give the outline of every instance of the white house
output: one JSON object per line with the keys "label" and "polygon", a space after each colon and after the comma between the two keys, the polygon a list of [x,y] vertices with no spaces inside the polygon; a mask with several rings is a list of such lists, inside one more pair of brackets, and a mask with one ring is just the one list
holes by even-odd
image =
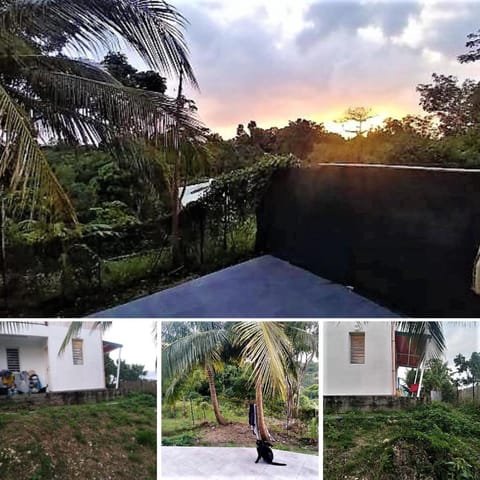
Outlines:
{"label": "white house", "polygon": [[97,328],[92,329],[93,322],[84,322],[80,333],[70,341],[63,353],[59,353],[60,347],[66,335],[70,322],[60,321],[41,322],[37,321],[24,326],[12,333],[0,333],[0,371],[7,371],[16,373],[16,382],[18,386],[19,372],[29,372],[30,376],[32,371],[37,375],[43,387],[48,386],[47,391],[54,392],[105,389],[104,363],[104,349],[101,330]]}
{"label": "white house", "polygon": [[395,331],[395,322],[378,321],[334,322],[324,322],[324,394],[335,396],[384,396],[395,395],[397,391],[398,371],[399,367],[417,367],[425,344],[417,341],[403,333]]}

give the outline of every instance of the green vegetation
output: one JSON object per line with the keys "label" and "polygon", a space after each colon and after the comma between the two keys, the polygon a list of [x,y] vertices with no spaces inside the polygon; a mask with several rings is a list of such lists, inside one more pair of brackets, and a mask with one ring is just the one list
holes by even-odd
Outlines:
{"label": "green vegetation", "polygon": [[156,398],[145,394],[136,394],[128,397],[118,398],[114,401],[95,404],[52,406],[43,406],[22,410],[20,404],[14,403],[15,411],[9,402],[0,406],[2,417],[7,420],[0,425],[0,435],[9,442],[2,442],[0,449],[1,477],[23,480],[51,480],[81,477],[96,480],[103,480],[107,478],[152,480],[156,479]]}
{"label": "green vegetation", "polygon": [[[99,204],[79,204],[79,214],[87,223],[73,231],[62,224],[51,225],[37,222],[16,223],[13,218],[7,218],[6,241],[7,281],[10,286],[6,313],[21,315],[42,311],[46,316],[58,314],[76,316],[107,307],[136,296],[159,290],[204,273],[236,263],[253,255],[256,229],[255,209],[273,174],[280,169],[298,164],[294,157],[265,156],[257,165],[216,177],[206,198],[191,204],[181,212],[182,231],[181,248],[184,262],[181,268],[172,270],[172,249],[169,243],[169,216],[155,222],[149,214],[138,213],[134,200],[127,199],[129,191],[144,192],[141,188],[132,189],[132,181],[127,181],[128,188],[112,181],[109,185],[109,193],[84,197],[93,202],[98,199]],[[156,209],[156,215],[167,212],[154,202],[148,202],[149,207]],[[96,177],[88,183],[98,188],[99,183]],[[126,201],[112,200],[116,195]],[[83,171],[81,166],[76,166],[79,173]],[[85,154],[89,162],[92,155]]]}
{"label": "green vegetation", "polygon": [[449,405],[435,402],[417,407],[407,411],[386,413],[367,413],[353,412],[342,415],[324,415],[324,478],[334,478],[377,480],[401,479],[446,480],[475,479],[480,477],[480,410],[478,405],[468,404],[456,407]]}
{"label": "green vegetation", "polygon": [[[120,373],[119,380],[123,380],[132,381],[139,380],[141,376],[146,374],[144,369],[144,365],[134,364],[127,364],[124,360],[120,360]],[[109,354],[104,354],[104,366],[105,372],[106,384],[109,384],[109,377],[112,376],[116,378],[118,366],[118,360],[112,360]]]}
{"label": "green vegetation", "polygon": [[[250,258],[254,253],[256,229],[255,210],[277,170],[333,162],[354,162],[472,167],[480,166],[479,82],[470,78],[460,82],[455,77],[434,73],[431,82],[416,86],[425,114],[386,119],[378,128],[367,130],[364,123],[375,113],[365,107],[349,108],[340,123],[350,120],[357,124],[349,139],[327,131],[324,125],[304,118],[289,121],[284,127],[260,128],[254,120],[238,125],[236,137],[226,140],[202,125],[197,118],[197,105],[183,94],[184,82],[197,87],[183,34],[186,21],[175,8],[162,2],[137,3],[130,0],[101,0],[100,8],[87,1],[48,2],[4,0],[0,12],[0,54],[4,59],[0,68],[0,177],[0,238],[1,316],[82,316]],[[198,201],[182,208],[183,187],[214,178],[208,193]],[[148,66],[146,72],[135,69],[113,39],[118,37],[136,51]],[[459,62],[478,61],[478,34],[471,34]],[[101,67],[75,57],[108,50]],[[172,78],[177,98],[168,98],[166,76]]]}
{"label": "green vegetation", "polygon": [[257,322],[244,321],[240,322],[162,322],[162,445],[250,445],[256,440],[248,424],[249,405],[254,402],[257,406],[258,435],[267,440],[275,439],[278,445],[291,449],[317,451],[318,433],[318,365],[314,360],[318,352],[317,322]]}

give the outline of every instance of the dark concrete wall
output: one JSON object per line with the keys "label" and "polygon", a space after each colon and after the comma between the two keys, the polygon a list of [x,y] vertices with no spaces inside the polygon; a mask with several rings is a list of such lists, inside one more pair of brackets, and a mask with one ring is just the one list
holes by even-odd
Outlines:
{"label": "dark concrete wall", "polygon": [[353,410],[366,411],[396,411],[410,408],[426,402],[424,399],[411,398],[405,397],[383,396],[323,396],[324,408],[324,412],[329,413],[345,413]]}
{"label": "dark concrete wall", "polygon": [[473,265],[480,242],[480,173],[475,172],[325,165],[309,169],[291,169],[277,174],[257,211],[257,252],[269,253],[339,283],[354,286],[358,292],[405,315],[416,316],[480,316],[480,298],[471,289]]}

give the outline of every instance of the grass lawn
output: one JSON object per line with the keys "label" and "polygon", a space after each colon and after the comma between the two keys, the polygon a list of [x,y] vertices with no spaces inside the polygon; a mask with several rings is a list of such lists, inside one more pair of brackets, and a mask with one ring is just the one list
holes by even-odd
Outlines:
{"label": "grass lawn", "polygon": [[156,397],[145,394],[137,394],[131,396],[97,404],[36,407],[32,409],[19,409],[15,411],[5,405],[0,405],[0,478],[22,480],[62,480],[80,478],[95,480],[125,479],[156,480]]}

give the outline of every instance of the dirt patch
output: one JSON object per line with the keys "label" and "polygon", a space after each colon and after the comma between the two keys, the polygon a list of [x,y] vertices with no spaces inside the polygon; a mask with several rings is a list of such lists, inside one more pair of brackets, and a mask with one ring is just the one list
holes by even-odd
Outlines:
{"label": "dirt patch", "polygon": [[240,423],[230,423],[226,426],[222,426],[212,423],[207,423],[202,428],[202,436],[201,441],[216,446],[224,446],[234,444],[238,446],[250,446],[255,444],[255,436],[248,425]]}
{"label": "dirt patch", "polygon": [[[231,422],[224,426],[211,422],[203,424],[194,430],[198,444],[212,446],[232,446],[255,447],[256,437],[248,424],[236,422]],[[286,432],[281,432],[271,427],[270,432],[274,439],[274,448],[281,447],[285,449],[299,451],[304,450],[307,452],[318,452],[318,443],[309,439],[308,440],[298,436],[293,429],[287,436]]]}

